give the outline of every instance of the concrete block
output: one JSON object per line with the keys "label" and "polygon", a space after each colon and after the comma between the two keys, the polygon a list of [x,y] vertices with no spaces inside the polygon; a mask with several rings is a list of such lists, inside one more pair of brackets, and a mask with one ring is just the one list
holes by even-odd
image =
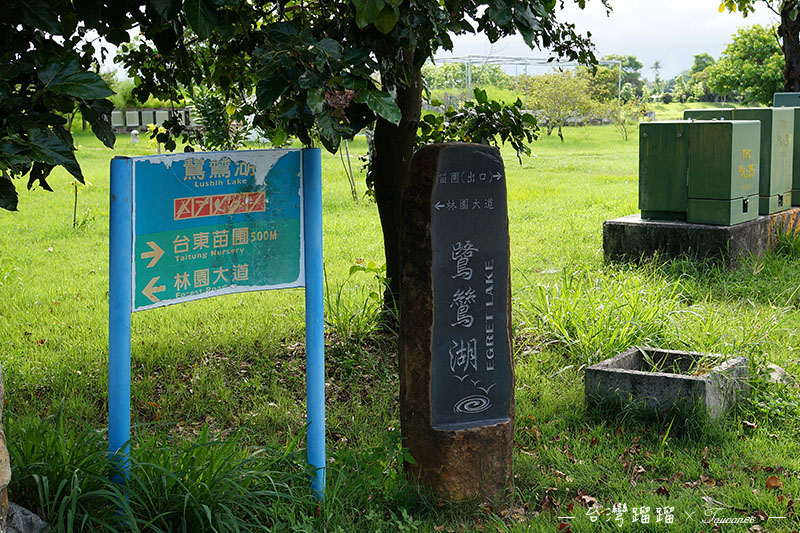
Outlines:
{"label": "concrete block", "polygon": [[587,368],[585,372],[585,392],[588,402],[612,401],[625,403],[647,410],[660,411],[676,406],[689,412],[698,407],[705,409],[711,417],[718,418],[740,398],[747,393],[748,359],[741,356],[727,359],[721,355],[659,349],[646,347],[635,347]]}
{"label": "concrete block", "polygon": [[729,267],[736,267],[749,255],[760,256],[765,252],[774,248],[778,232],[789,232],[795,234],[800,230],[800,208],[793,208],[783,212],[761,216],[753,220],[732,226],[697,224],[675,221],[644,220],[638,213],[603,222],[603,246],[605,262],[635,262],[655,256],[664,260],[682,257],[720,261]]}

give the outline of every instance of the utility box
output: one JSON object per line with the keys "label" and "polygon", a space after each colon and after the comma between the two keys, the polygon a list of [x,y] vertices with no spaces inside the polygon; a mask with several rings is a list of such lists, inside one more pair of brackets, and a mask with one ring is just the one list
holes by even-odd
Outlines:
{"label": "utility box", "polygon": [[711,120],[707,121],[693,121],[688,123],[688,197],[687,222],[694,223],[722,225],[733,225],[755,219],[758,215],[760,146],[760,125],[758,121],[732,121]]}
{"label": "utility box", "polygon": [[774,106],[794,108],[794,123],[793,146],[792,196],[791,200],[792,206],[800,206],[800,93],[774,93]]}
{"label": "utility box", "polygon": [[169,119],[169,112],[166,110],[157,110],[155,113],[155,124],[159,127],[163,126],[163,123]]}
{"label": "utility box", "polygon": [[800,107],[800,92],[778,92],[774,93],[773,100],[773,107]]}
{"label": "utility box", "polygon": [[125,112],[125,118],[126,126],[131,127],[136,127],[140,126],[140,116],[138,110],[130,110]]}
{"label": "utility box", "polygon": [[639,206],[642,218],[648,219],[685,221],[687,214],[687,198],[688,143],[687,131],[688,121],[664,121],[660,122],[641,123],[639,127]]}
{"label": "utility box", "polygon": [[793,160],[794,110],[787,108],[772,108],[738,108],[734,110],[733,115],[734,120],[758,120],[761,124],[759,211],[761,215],[771,214],[791,208],[791,199]]}
{"label": "utility box", "polygon": [[733,116],[733,109],[729,108],[716,108],[714,109],[695,109],[685,110],[683,116],[685,120],[732,120]]}
{"label": "utility box", "polygon": [[155,112],[150,109],[146,109],[141,111],[141,124],[144,128],[151,124],[155,124]]}
{"label": "utility box", "polygon": [[111,124],[113,128],[125,127],[125,121],[124,116],[122,112],[118,110],[114,110],[111,114]]}

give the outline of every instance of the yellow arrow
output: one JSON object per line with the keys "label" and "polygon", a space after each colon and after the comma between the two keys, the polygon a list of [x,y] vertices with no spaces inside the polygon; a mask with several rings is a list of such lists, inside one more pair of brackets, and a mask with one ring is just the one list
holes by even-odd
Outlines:
{"label": "yellow arrow", "polygon": [[155,296],[155,293],[163,292],[167,289],[164,285],[156,286],[155,283],[157,283],[161,276],[157,276],[152,278],[145,288],[142,290],[142,294],[144,294],[151,302],[155,303],[160,301],[158,297]]}
{"label": "yellow arrow", "polygon": [[150,258],[151,260],[146,267],[149,268],[154,266],[164,254],[164,250],[158,246],[155,242],[149,240],[146,244],[151,248],[151,251],[144,252],[140,255],[142,259],[146,259]]}

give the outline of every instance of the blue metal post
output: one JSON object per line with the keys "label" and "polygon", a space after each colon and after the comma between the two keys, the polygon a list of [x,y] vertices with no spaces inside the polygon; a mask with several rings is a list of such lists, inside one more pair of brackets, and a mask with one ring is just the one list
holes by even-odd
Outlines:
{"label": "blue metal post", "polygon": [[321,179],[321,149],[306,149],[302,151],[305,260],[306,347],[307,431],[307,462],[316,469],[311,485],[318,499],[324,500],[326,451],[325,442],[325,388],[324,345],[323,265],[322,252],[322,202]]}
{"label": "blue metal post", "polygon": [[122,452],[120,467],[127,477],[130,433],[130,373],[132,290],[132,241],[133,237],[132,218],[132,160],[125,158],[114,158],[111,163],[110,201],[109,266],[109,413],[109,453],[113,455]]}

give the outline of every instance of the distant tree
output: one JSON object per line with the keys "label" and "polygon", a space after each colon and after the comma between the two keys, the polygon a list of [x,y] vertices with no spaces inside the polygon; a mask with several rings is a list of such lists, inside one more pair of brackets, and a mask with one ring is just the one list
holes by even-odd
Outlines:
{"label": "distant tree", "polygon": [[692,66],[690,70],[690,75],[693,75],[703,71],[715,63],[714,58],[710,54],[706,53],[694,54],[694,61]]}
{"label": "distant tree", "polygon": [[642,99],[636,98],[621,105],[611,102],[598,105],[596,111],[599,116],[612,123],[625,141],[629,139],[631,134],[637,127],[647,110],[646,101]]}
{"label": "distant tree", "polygon": [[783,77],[784,59],[772,28],[756,25],[745,28],[740,28],[733,37],[733,41],[726,47],[717,63],[707,69],[709,73],[708,85],[711,90],[724,96],[732,96],[739,95],[744,101],[771,104],[774,93],[783,89]]}
{"label": "distant tree", "polygon": [[[593,100],[600,102],[616,101],[619,93],[619,75],[617,66],[611,66],[599,65],[594,71],[586,67],[580,66],[575,69],[575,76],[586,81],[588,93]],[[622,85],[623,92],[627,86],[634,93],[635,90],[629,82]]]}
{"label": "distant tree", "polygon": [[644,84],[644,82],[641,76],[641,69],[643,68],[643,64],[633,55],[622,55],[610,54],[602,57],[602,60],[613,61],[618,60],[622,62],[622,84],[629,83],[634,87],[638,94]]}
{"label": "distant tree", "polygon": [[684,74],[680,74],[668,82],[668,88],[674,99],[681,103],[685,102],[693,96],[690,86]]}
{"label": "distant tree", "polygon": [[523,91],[531,108],[539,113],[539,121],[546,129],[548,136],[557,128],[559,138],[564,141],[562,128],[569,120],[587,117],[591,112],[594,104],[588,94],[587,79],[574,76],[570,71],[527,77]]}
{"label": "distant tree", "polygon": [[756,3],[762,2],[773,12],[780,17],[780,23],[777,28],[777,35],[780,40],[780,46],[783,58],[783,85],[782,90],[786,92],[800,92],[800,0],[723,0],[720,6],[720,12],[725,10],[732,11],[740,10],[745,17],[754,11]]}

